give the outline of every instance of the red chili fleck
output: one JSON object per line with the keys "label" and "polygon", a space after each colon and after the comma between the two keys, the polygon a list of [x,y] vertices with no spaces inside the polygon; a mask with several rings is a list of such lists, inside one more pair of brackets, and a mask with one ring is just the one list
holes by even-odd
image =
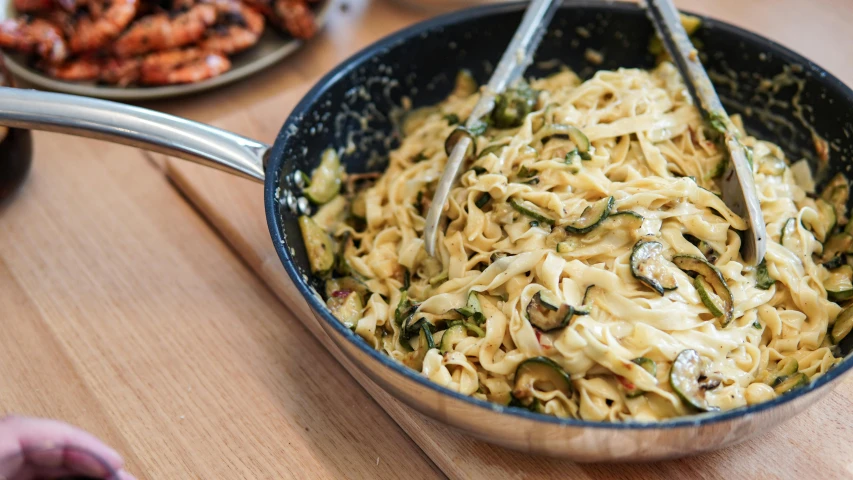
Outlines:
{"label": "red chili fleck", "polygon": [[352,294],[352,290],[346,289],[341,289],[343,290],[338,290],[333,292],[332,295],[334,297],[343,298],[347,297],[351,292]]}
{"label": "red chili fleck", "polygon": [[618,375],[616,376],[618,380],[623,386],[624,387],[629,390],[633,390],[636,388],[634,384],[625,379],[624,377]]}

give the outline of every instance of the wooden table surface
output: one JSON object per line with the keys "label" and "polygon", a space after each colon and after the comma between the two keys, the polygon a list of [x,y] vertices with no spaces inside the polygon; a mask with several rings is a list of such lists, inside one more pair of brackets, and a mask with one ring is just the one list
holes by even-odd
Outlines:
{"label": "wooden table surface", "polygon": [[[305,305],[295,295],[268,241],[260,185],[123,146],[53,134],[35,133],[36,155],[32,176],[13,201],[0,205],[0,414],[11,412],[58,418],[80,426],[105,439],[125,456],[130,473],[149,479],[217,478],[659,478],[853,478],[853,379],[848,379],[823,402],[755,441],[702,457],[647,465],[587,465],[522,455],[476,441],[411,412],[329,355]],[[385,1],[345,0],[349,9],[334,8],[326,32],[294,57],[242,83],[197,97],[146,105],[271,142],[290,109],[321,75],[358,49],[391,32],[431,15]],[[853,85],[853,5],[847,0],[717,0],[683,0],[677,5],[749,28],[793,48]]]}

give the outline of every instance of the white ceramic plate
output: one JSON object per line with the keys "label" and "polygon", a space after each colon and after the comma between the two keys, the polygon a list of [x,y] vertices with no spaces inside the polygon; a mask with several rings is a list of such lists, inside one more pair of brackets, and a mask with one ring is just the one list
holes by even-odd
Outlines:
{"label": "white ceramic plate", "polygon": [[[123,88],[96,84],[92,82],[67,82],[54,79],[27,65],[25,55],[4,54],[6,66],[11,73],[32,85],[49,90],[106,99],[125,101],[136,101],[158,99],[192,94],[218,87],[246,77],[272,65],[294,52],[302,45],[303,41],[284,36],[268,26],[258,43],[250,49],[231,57],[232,69],[216,77],[198,83],[157,87],[131,87]],[[11,0],[0,0],[0,20],[17,16]],[[332,0],[326,0],[315,12],[319,31],[324,24]]]}

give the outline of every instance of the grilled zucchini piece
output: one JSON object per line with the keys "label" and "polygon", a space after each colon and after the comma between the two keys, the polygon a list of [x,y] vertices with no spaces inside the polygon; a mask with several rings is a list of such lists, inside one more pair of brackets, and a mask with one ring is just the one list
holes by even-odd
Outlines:
{"label": "grilled zucchini piece", "polygon": [[840,267],[830,271],[830,276],[823,282],[828,296],[829,300],[836,302],[847,300],[853,297],[853,268],[849,265],[843,265]]}
{"label": "grilled zucchini piece", "polygon": [[567,304],[561,303],[555,299],[548,291],[538,291],[531,299],[527,306],[526,310],[528,319],[532,325],[541,331],[546,332],[561,328],[567,326],[574,313],[573,307]]}
{"label": "grilled zucchini piece", "polygon": [[310,185],[303,190],[303,194],[312,202],[316,204],[323,204],[333,199],[340,191],[343,170],[338,156],[334,149],[329,148],[322,153],[321,162],[319,166],[312,172]]}
{"label": "grilled zucchini piece", "polygon": [[707,372],[703,360],[695,350],[689,349],[679,353],[672,365],[670,373],[670,383],[673,389],[686,404],[700,411],[716,411],[720,408],[708,405],[705,395],[706,391],[719,386],[719,381],[709,381],[710,376]]}
{"label": "grilled zucchini piece", "polygon": [[830,338],[833,343],[837,345],[839,343],[853,330],[853,306],[848,306],[837,317],[830,333]]}
{"label": "grilled zucchini piece", "polygon": [[580,234],[585,234],[591,231],[597,227],[609,216],[614,204],[614,198],[611,196],[599,200],[586,207],[578,218],[567,224],[565,228],[569,233]]}
{"label": "grilled zucchini piece", "polygon": [[592,151],[591,143],[588,138],[581,130],[574,126],[561,124],[548,124],[538,131],[534,137],[533,142],[540,141],[544,144],[551,138],[556,137],[560,137],[567,138],[573,142],[578,154],[582,160],[590,160]]}
{"label": "grilled zucchini piece", "polygon": [[836,214],[839,218],[845,217],[847,212],[847,204],[849,197],[849,182],[844,174],[838,173],[829,181],[821,194],[821,198],[834,206]]}
{"label": "grilled zucchini piece", "polygon": [[337,290],[325,301],[332,314],[348,328],[353,329],[356,327],[358,321],[361,317],[362,311],[364,307],[361,295],[355,291],[345,290]]}
{"label": "grilled zucchini piece", "polygon": [[492,123],[495,127],[503,129],[519,127],[523,122],[525,117],[532,112],[537,102],[538,94],[526,82],[521,82],[514,88],[509,89],[495,97],[495,105],[492,111],[491,116]]}
{"label": "grilled zucchini piece", "polygon": [[[853,253],[853,235],[846,232],[840,232],[831,235],[823,245],[823,251],[819,261],[829,268],[833,268],[839,266],[841,262],[842,255],[846,254]],[[852,222],[847,225],[853,224]]]}
{"label": "grilled zucchini piece", "polygon": [[797,388],[807,385],[809,380],[807,375],[804,373],[799,373],[792,376],[786,378],[773,388],[776,394],[782,394],[790,391]]}
{"label": "grilled zucchini piece", "polygon": [[440,343],[440,353],[444,354],[452,350],[457,344],[468,336],[466,326],[459,324],[446,329],[442,335]]}
{"label": "grilled zucchini piece", "polygon": [[309,260],[311,270],[315,275],[324,276],[331,272],[335,265],[335,254],[333,242],[329,234],[308,216],[300,216],[298,221]]}
{"label": "grilled zucchini piece", "polygon": [[364,300],[368,295],[368,286],[360,280],[352,276],[344,276],[346,277],[333,278],[326,281],[325,286],[326,298],[333,296],[336,292],[347,291],[357,292]]}
{"label": "grilled zucchini piece", "polygon": [[466,306],[455,310],[465,318],[469,318],[478,324],[485,322],[485,317],[483,313],[477,292],[473,290],[470,290],[467,299]]}
{"label": "grilled zucchini piece", "polygon": [[520,363],[515,373],[514,387],[512,393],[513,397],[523,405],[528,406],[535,400],[533,392],[538,391],[545,392],[558,391],[571,398],[573,387],[569,376],[557,363],[546,357],[540,356],[528,359]]}
{"label": "grilled zucchini piece", "polygon": [[543,212],[541,208],[529,201],[512,198],[510,198],[509,201],[510,206],[518,212],[542,223],[545,223],[552,226],[555,225],[556,221]]}
{"label": "grilled zucchini piece", "polygon": [[[690,255],[676,255],[672,262],[682,270],[688,272],[694,272],[698,277],[702,277],[702,281],[694,283],[704,304],[716,317],[721,318],[721,326],[726,327],[733,318],[733,296],[725,279],[717,268],[702,258]],[[718,296],[719,302],[712,295]]]}
{"label": "grilled zucchini piece", "polygon": [[663,253],[663,246],[660,242],[647,240],[640,240],[634,245],[630,259],[631,269],[633,276],[654,290],[662,296],[666,290],[673,290],[677,288],[676,278],[669,264],[670,262],[665,259]]}

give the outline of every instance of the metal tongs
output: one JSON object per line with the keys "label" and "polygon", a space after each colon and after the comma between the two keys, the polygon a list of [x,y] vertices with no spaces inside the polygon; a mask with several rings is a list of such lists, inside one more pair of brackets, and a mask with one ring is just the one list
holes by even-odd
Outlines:
{"label": "metal tongs", "polygon": [[[471,114],[464,124],[467,129],[475,128],[481,120],[493,110],[495,103],[495,97],[516,81],[524,72],[529,64],[549,24],[561,2],[553,0],[533,0],[528,7],[521,23],[504,53],[486,87],[481,91],[481,95]],[[426,250],[429,255],[435,256],[438,225],[451,188],[455,182],[466,153],[471,146],[472,138],[463,135],[451,151],[434,195],[427,215],[424,233]]]}
{"label": "metal tongs", "polygon": [[665,47],[680,72],[695,103],[707,121],[724,135],[724,143],[731,160],[722,177],[722,197],[727,206],[746,221],[747,229],[744,233],[741,248],[742,256],[747,263],[756,265],[762,261],[765,255],[767,234],[753,178],[752,169],[747,159],[745,148],[738,139],[737,131],[723,107],[706,72],[699,59],[696,51],[682,25],[678,12],[670,0],[645,0],[647,13]]}

